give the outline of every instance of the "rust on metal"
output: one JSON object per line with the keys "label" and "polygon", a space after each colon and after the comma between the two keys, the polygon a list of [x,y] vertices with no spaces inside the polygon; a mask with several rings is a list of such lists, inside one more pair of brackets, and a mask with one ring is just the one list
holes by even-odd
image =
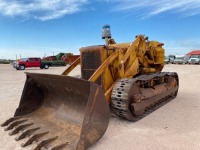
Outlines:
{"label": "rust on metal", "polygon": [[37,145],[36,143],[36,146],[32,149],[35,150],[39,150],[47,145],[49,144],[47,143],[50,143],[57,139],[59,137],[57,136],[55,137],[51,137],[47,139],[39,141]]}
{"label": "rust on metal", "polygon": [[27,78],[22,95],[19,106],[16,110],[15,117],[8,120],[1,125],[11,130],[10,135],[17,134],[16,140],[26,139],[22,146],[23,147],[27,146],[33,143],[35,150],[42,148],[44,146],[51,149],[75,149],[79,150],[86,149],[91,145],[98,141],[102,137],[106,130],[108,125],[110,113],[108,105],[101,87],[95,83],[89,82],[84,80],[66,76],[30,73],[27,73]]}
{"label": "rust on metal", "polygon": [[176,73],[168,73],[162,72],[164,73],[159,73],[148,75],[142,75],[137,78],[129,79],[128,78],[119,80],[116,84],[113,91],[112,96],[111,106],[112,106],[114,112],[120,117],[125,118],[128,120],[135,120],[136,117],[141,115],[145,112],[144,111],[150,108],[155,106],[158,103],[164,99],[167,100],[170,98],[174,98],[177,94],[179,85],[179,81],[178,77]]}
{"label": "rust on metal", "polygon": [[9,131],[9,135],[13,135],[18,133],[19,131],[24,129],[25,128],[30,126],[34,124],[32,123],[23,123],[25,124],[21,124],[13,128],[13,129],[10,133]]}
{"label": "rust on metal", "polygon": [[15,139],[17,141],[18,141],[25,138],[26,137],[30,135],[36,131],[40,129],[40,127],[31,127],[33,128],[29,128],[22,131],[23,132],[19,134]]}
{"label": "rust on metal", "polygon": [[6,126],[13,121],[17,120],[22,117],[17,116],[19,117],[14,117],[10,118],[0,125],[3,126],[1,127]]}

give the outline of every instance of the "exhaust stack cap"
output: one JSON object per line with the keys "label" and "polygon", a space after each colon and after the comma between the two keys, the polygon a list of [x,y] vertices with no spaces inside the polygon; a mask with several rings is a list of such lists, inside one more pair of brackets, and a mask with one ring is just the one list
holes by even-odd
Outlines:
{"label": "exhaust stack cap", "polygon": [[109,40],[111,37],[110,25],[104,25],[102,29],[102,39],[108,38]]}
{"label": "exhaust stack cap", "polygon": [[108,44],[108,39],[112,38],[111,37],[111,32],[110,25],[104,25],[102,28],[102,39],[106,39],[105,40],[106,45],[105,43],[106,47]]}
{"label": "exhaust stack cap", "polygon": [[104,25],[102,28],[102,39],[108,38],[109,40],[111,38],[111,34],[110,25]]}

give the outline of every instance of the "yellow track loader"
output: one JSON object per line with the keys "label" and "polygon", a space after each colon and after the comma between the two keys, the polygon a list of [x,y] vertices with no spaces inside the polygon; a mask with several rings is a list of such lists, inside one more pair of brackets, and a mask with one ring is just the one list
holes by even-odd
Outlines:
{"label": "yellow track loader", "polygon": [[[60,75],[56,75],[32,73],[26,73],[27,78],[21,98],[19,106],[16,110],[14,116],[3,123],[5,130],[9,130],[9,135],[15,135],[17,141],[23,139],[22,147],[31,146],[33,150],[47,149],[50,150],[70,149],[83,150],[88,148],[100,139],[104,134],[108,126],[110,114],[110,108],[119,117],[132,121],[136,118],[141,115],[147,110],[163,102],[176,97],[179,85],[178,75],[174,72],[161,72],[164,66],[164,54],[163,43],[155,41],[149,41],[147,36],[142,35],[138,35],[133,42],[117,44],[111,37],[110,26],[106,24],[102,30],[102,38],[106,40],[106,45],[84,47],[80,49],[80,57]],[[77,65],[81,65],[81,78],[67,76]]]}

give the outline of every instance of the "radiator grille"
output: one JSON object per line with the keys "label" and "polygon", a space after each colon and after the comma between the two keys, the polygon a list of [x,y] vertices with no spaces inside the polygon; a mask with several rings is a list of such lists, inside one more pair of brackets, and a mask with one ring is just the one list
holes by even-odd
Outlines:
{"label": "radiator grille", "polygon": [[[97,50],[93,51],[92,50],[88,51],[82,52],[81,58],[82,57],[81,61],[82,66],[81,68],[82,78],[88,80],[96,70],[102,63],[101,59],[101,55],[100,51],[95,51]],[[97,82],[100,86],[102,83],[102,75],[97,79],[96,84]]]}

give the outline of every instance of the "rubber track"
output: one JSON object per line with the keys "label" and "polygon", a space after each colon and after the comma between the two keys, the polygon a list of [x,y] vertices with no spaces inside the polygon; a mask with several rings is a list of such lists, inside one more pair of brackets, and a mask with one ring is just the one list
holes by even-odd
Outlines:
{"label": "rubber track", "polygon": [[140,119],[153,111],[158,108],[162,106],[174,98],[177,95],[171,96],[167,96],[163,98],[155,103],[145,108],[145,110],[144,114],[139,116],[135,116],[132,112],[130,106],[131,106],[131,102],[128,99],[128,94],[132,84],[136,83],[139,87],[148,88],[150,88],[150,81],[152,81],[152,79],[157,82],[154,83],[154,85],[157,85],[161,83],[159,82],[164,76],[164,82],[167,82],[167,80],[170,76],[174,77],[177,81],[177,87],[179,84],[179,82],[177,73],[173,72],[160,72],[162,73],[158,73],[147,75],[143,75],[139,76],[136,78],[125,78],[118,81],[113,89],[111,97],[111,107],[114,113],[121,118],[128,120],[133,121]]}

